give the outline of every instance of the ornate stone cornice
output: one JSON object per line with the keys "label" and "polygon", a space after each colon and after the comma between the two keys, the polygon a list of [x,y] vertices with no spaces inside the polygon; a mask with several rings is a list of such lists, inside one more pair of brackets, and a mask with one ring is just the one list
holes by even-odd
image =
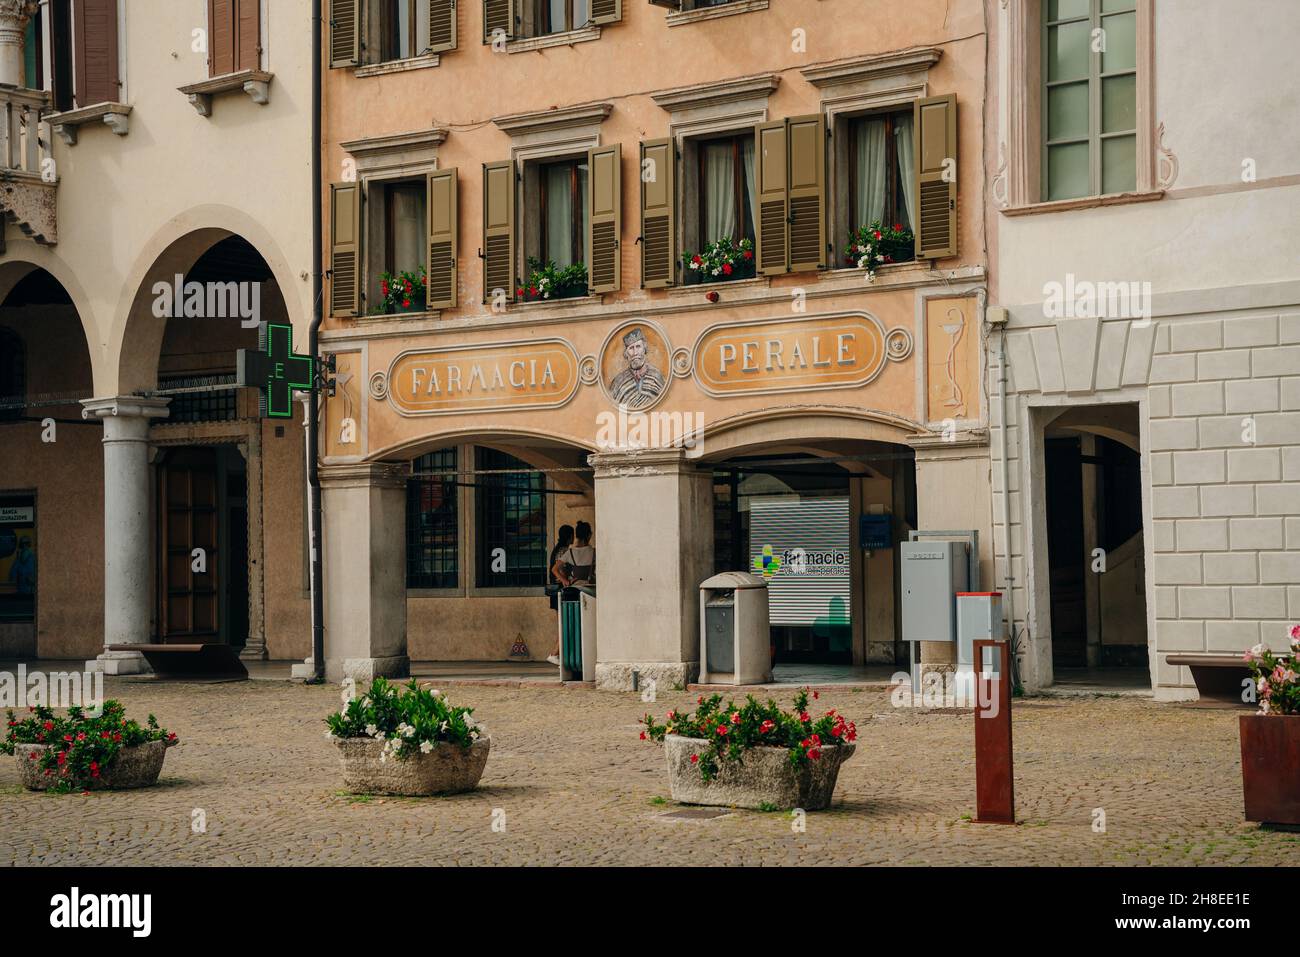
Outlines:
{"label": "ornate stone cornice", "polygon": [[810,66],[800,70],[801,75],[818,88],[927,70],[939,61],[943,51],[935,46],[904,51],[858,57]]}
{"label": "ornate stone cornice", "polygon": [[770,95],[780,83],[780,76],[774,72],[734,79],[710,82],[656,92],[650,96],[658,106],[671,112],[721,105]]}
{"label": "ornate stone cornice", "polygon": [[612,112],[613,104],[608,102],[599,102],[557,109],[516,114],[494,118],[493,123],[504,132],[512,136],[520,136],[525,134],[594,125],[601,123]]}

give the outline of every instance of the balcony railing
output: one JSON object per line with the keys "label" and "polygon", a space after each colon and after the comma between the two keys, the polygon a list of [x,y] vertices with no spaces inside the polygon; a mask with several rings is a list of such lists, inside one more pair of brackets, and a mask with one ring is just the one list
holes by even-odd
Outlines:
{"label": "balcony railing", "polygon": [[12,215],[24,233],[40,243],[53,245],[57,240],[55,192],[58,178],[52,153],[50,128],[44,117],[51,112],[48,93],[0,85],[0,208]]}

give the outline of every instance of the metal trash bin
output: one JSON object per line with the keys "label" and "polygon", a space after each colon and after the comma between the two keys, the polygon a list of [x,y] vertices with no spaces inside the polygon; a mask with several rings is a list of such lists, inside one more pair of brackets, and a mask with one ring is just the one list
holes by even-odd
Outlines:
{"label": "metal trash bin", "polygon": [[763,577],[741,572],[724,572],[707,580],[700,585],[700,647],[702,683],[749,684],[769,683],[772,679],[771,648],[767,588]]}
{"label": "metal trash bin", "polygon": [[561,680],[595,681],[596,643],[596,590],[594,585],[580,585],[575,587],[565,588],[561,593],[559,605]]}

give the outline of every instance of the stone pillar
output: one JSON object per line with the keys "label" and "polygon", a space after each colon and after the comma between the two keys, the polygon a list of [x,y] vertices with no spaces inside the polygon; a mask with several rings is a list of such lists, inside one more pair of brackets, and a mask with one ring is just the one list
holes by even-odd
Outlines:
{"label": "stone pillar", "polygon": [[406,601],[406,479],[404,466],[390,463],[366,463],[321,467],[323,526],[323,583],[326,677],[334,683],[350,677],[362,684],[377,676],[396,678],[409,676]]}
{"label": "stone pillar", "polygon": [[26,30],[31,16],[36,10],[38,5],[34,0],[0,0],[0,84],[21,87],[25,86],[24,53],[24,42]]}
{"label": "stone pillar", "polygon": [[[151,419],[167,417],[169,399],[120,396],[108,398],[83,400],[83,418],[100,418],[104,428],[104,553],[105,557],[104,646],[151,643],[153,636],[151,621],[154,594],[151,558],[153,547],[148,433]],[[116,675],[146,672],[150,670],[139,652],[104,652],[86,668]]]}
{"label": "stone pillar", "polygon": [[698,587],[713,571],[713,505],[711,469],[694,465],[681,449],[602,452],[587,459],[595,470],[595,533],[597,556],[597,688],[608,690],[632,691],[634,676],[642,689],[651,681],[665,691],[697,680],[700,668]]}

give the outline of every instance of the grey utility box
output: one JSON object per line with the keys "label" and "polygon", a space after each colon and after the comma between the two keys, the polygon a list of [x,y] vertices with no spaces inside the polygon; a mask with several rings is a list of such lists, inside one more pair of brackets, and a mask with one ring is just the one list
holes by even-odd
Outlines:
{"label": "grey utility box", "polygon": [[974,671],[974,661],[973,644],[975,640],[1004,639],[1004,631],[1000,592],[976,593],[965,592],[957,594],[958,645],[958,671]]}
{"label": "grey utility box", "polygon": [[902,639],[909,642],[957,640],[956,595],[968,588],[968,542],[941,540],[900,542],[902,610]]}
{"label": "grey utility box", "polygon": [[771,647],[767,587],[762,577],[740,572],[724,572],[707,580],[700,585],[700,624],[701,684],[758,684],[771,682]]}

